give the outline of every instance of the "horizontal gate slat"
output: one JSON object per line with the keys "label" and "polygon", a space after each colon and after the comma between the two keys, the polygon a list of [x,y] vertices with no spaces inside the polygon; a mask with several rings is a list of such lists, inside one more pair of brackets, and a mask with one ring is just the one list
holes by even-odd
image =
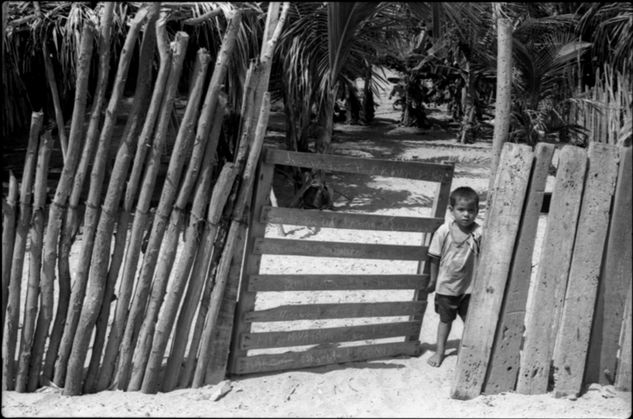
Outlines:
{"label": "horizontal gate slat", "polygon": [[420,217],[404,217],[370,214],[343,213],[319,210],[312,210],[266,206],[262,208],[261,221],[265,223],[298,225],[314,227],[337,228],[389,231],[432,232],[444,222],[444,218]]}
{"label": "horizontal gate slat", "polygon": [[426,255],[427,247],[423,246],[391,245],[356,243],[300,240],[267,238],[256,238],[253,250],[253,254],[268,254],[322,257],[347,258],[381,259],[392,260],[413,260],[417,261],[426,259]]}
{"label": "horizontal gate slat", "polygon": [[327,154],[305,153],[271,149],[266,149],[265,162],[269,164],[277,164],[333,171],[391,177],[396,177],[421,180],[432,182],[443,182],[451,180],[454,169],[452,165],[418,162],[385,160],[379,159],[363,159]]}
{"label": "horizontal gate slat", "polygon": [[412,342],[400,342],[326,349],[314,349],[302,352],[292,352],[281,354],[274,354],[249,356],[238,359],[236,374],[243,374],[311,367],[347,362],[385,358],[404,355],[417,356],[420,351],[419,341]]}
{"label": "horizontal gate slat", "polygon": [[250,333],[246,334],[241,337],[241,348],[247,350],[261,348],[270,348],[318,344],[364,340],[386,338],[411,335],[418,332],[420,328],[419,322],[398,322],[391,323],[328,328],[314,329],[309,329],[281,332]]}
{"label": "horizontal gate slat", "polygon": [[421,314],[426,306],[426,302],[422,301],[398,301],[396,302],[362,303],[320,304],[292,305],[284,305],[269,309],[246,312],[244,315],[244,321],[251,322],[284,321],[300,320],[368,317],[395,316],[405,316]]}
{"label": "horizontal gate slat", "polygon": [[369,290],[392,289],[425,289],[428,283],[429,275],[265,275],[250,275],[248,283],[248,291],[252,292],[273,291],[305,291],[328,290]]}

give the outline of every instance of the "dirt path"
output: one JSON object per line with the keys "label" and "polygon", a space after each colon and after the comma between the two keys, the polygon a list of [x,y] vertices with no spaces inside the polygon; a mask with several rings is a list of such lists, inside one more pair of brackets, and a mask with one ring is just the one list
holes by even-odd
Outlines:
{"label": "dirt path", "polygon": [[[2,412],[3,416],[80,416],[85,417],[116,416],[299,417],[566,417],[570,418],[627,417],[631,415],[631,392],[616,392],[612,386],[593,386],[578,400],[556,399],[551,395],[524,396],[512,393],[479,397],[469,401],[451,400],[449,393],[455,373],[456,353],[463,325],[457,320],[449,337],[448,354],[441,368],[431,368],[426,361],[434,353],[437,319],[431,296],[421,331],[422,355],[418,357],[358,362],[295,371],[236,377],[217,386],[173,391],[167,394],[147,395],[137,392],[107,391],[87,396],[63,397],[59,389],[47,387],[29,395],[3,391]],[[371,127],[337,125],[333,143],[333,153],[357,157],[436,162],[451,161],[455,163],[454,187],[468,185],[480,193],[483,199],[480,221],[485,218],[485,195],[488,179],[489,143],[482,142],[471,145],[456,145],[454,132],[437,128],[431,131],[397,127],[389,104],[385,103],[377,109],[378,123]],[[333,177],[328,179],[335,192],[335,207],[339,210],[398,215],[428,215],[433,189],[432,184],[379,177]],[[324,273],[384,273],[391,272],[412,273],[415,264],[394,265],[387,262],[334,260],[324,264],[305,258],[267,257],[263,260],[262,273],[309,273],[313,271]],[[419,243],[419,237],[407,234],[384,233],[336,231],[329,229],[311,230],[303,227],[285,226],[288,239],[347,241],[360,238],[367,242],[408,244]],[[257,302],[258,308],[301,302],[308,298],[313,302],[340,302],[360,298],[366,301],[399,300],[408,296],[396,293],[368,292],[340,292],[311,293],[310,297],[300,293],[272,293]],[[267,145],[278,146],[282,137],[271,131]],[[277,237],[280,231],[270,225],[266,236]],[[283,199],[282,178],[275,185]],[[224,396],[214,400],[222,391],[228,391]],[[298,329],[306,325],[294,324]]]}

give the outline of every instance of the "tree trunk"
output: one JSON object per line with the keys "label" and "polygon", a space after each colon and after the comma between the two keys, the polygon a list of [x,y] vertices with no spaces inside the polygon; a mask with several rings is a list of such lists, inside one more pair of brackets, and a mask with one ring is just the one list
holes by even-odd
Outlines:
{"label": "tree trunk", "polygon": [[18,375],[16,381],[16,391],[21,392],[27,391],[32,392],[38,387],[38,376],[29,377],[29,370],[38,306],[39,287],[43,233],[45,221],[44,216],[46,201],[46,192],[48,169],[52,144],[51,131],[46,131],[42,136],[39,148],[33,198],[33,210],[30,237],[30,259],[28,285],[26,294],[25,311],[22,332],[22,337],[20,346]]}
{"label": "tree trunk", "polygon": [[210,349],[209,344],[214,332],[219,311],[220,304],[226,283],[229,267],[234,254],[239,230],[243,225],[244,209],[251,195],[252,188],[254,183],[255,171],[259,158],[268,122],[270,103],[269,93],[267,92],[264,97],[254,138],[246,164],[237,200],[233,212],[231,225],[223,251],[216,275],[216,283],[212,292],[209,312],[206,319],[201,343],[200,352],[194,375],[193,388],[201,387],[204,383]]}
{"label": "tree trunk", "polygon": [[[165,392],[173,390],[177,384],[193,318],[200,301],[200,297],[210,263],[214,242],[224,207],[227,201],[237,174],[236,167],[233,163],[226,163],[219,175],[213,189],[207,215],[207,221],[200,241],[202,245],[198,250],[193,266],[186,295],[181,307],[177,323],[174,332],[174,336],[162,389]],[[189,274],[189,266],[191,262],[187,263],[179,261],[176,270],[175,280],[186,281]],[[193,353],[197,350],[197,344],[192,343]],[[179,296],[174,292],[173,300],[179,300]],[[165,321],[171,328],[169,321],[172,317],[168,317]],[[165,307],[170,307],[169,296]],[[162,328],[157,326],[157,333]]]}
{"label": "tree trunk", "polygon": [[[69,319],[80,315],[86,290],[87,283],[99,214],[99,205],[102,200],[102,192],[106,166],[109,162],[108,155],[120,101],[122,97],[135,44],[142,24],[148,13],[148,9],[140,9],[132,21],[120,56],[112,93],[106,110],[104,123],[100,135],[96,155],[100,157],[95,159],[91,172],[88,198],[86,204],[83,227],[82,248],[79,258],[76,278],[71,293],[71,303],[69,313]],[[63,394],[75,395],[80,393],[83,379],[83,368],[88,342],[93,330],[82,330],[86,335],[76,333],[78,319],[65,326],[64,335],[68,334],[71,344],[70,356],[66,373],[68,377],[65,381]],[[109,259],[109,254],[103,256]],[[59,361],[63,361],[61,355]]]}
{"label": "tree trunk", "polygon": [[[60,254],[60,275],[68,276],[59,280],[71,284],[71,279],[69,265],[70,251],[76,234],[78,230],[79,218],[78,206],[83,192],[88,169],[94,158],[95,150],[98,142],[98,138],[110,70],[110,48],[112,33],[114,3],[108,3],[103,9],[100,25],[99,46],[99,69],[97,86],[92,106],[90,121],[80,162],[75,173],[72,191],[69,198],[69,206],[61,235]],[[70,312],[66,307],[63,311],[65,315],[65,325],[59,317],[55,322],[54,331],[61,334],[61,339],[57,348],[57,339],[50,341],[55,342],[55,346],[51,345],[49,352],[54,348],[58,358],[55,367],[54,381],[59,386],[63,385],[67,361],[72,343],[72,339],[78,319],[78,313],[73,307],[81,303],[77,298],[83,298],[83,293],[75,292],[70,295],[71,307]],[[55,330],[58,323],[64,329]],[[73,281],[73,292],[76,286],[77,281]]]}
{"label": "tree trunk", "polygon": [[[156,329],[151,346],[151,351],[144,374],[141,390],[145,393],[156,393],[158,389],[158,380],[166,346],[181,299],[200,240],[206,211],[209,198],[216,151],[209,145],[206,150],[199,180],[197,184],[191,211],[189,224],[184,235],[185,243],[181,255],[175,264],[171,286],[165,299],[165,304],[158,318],[158,309],[155,314],[158,319],[156,323]],[[216,113],[214,129],[217,125],[217,137],[222,126],[223,111],[225,99],[221,97]],[[172,217],[181,211],[182,206],[176,205],[172,213]],[[159,299],[161,300],[165,297],[163,292]],[[177,233],[181,230],[179,223]],[[182,215],[176,218],[182,220]],[[167,277],[165,279],[165,289]]]}
{"label": "tree trunk", "polygon": [[3,366],[3,390],[13,390],[15,386],[15,354],[18,335],[21,289],[25,254],[28,232],[31,221],[33,180],[35,172],[38,144],[43,121],[43,112],[32,112],[31,123],[26,155],[20,188],[20,207],[15,239],[13,246],[13,260],[11,266],[11,272],[7,307],[4,319],[2,356]]}
{"label": "tree trunk", "polygon": [[511,108],[512,57],[512,24],[508,19],[497,17],[497,43],[498,47],[497,64],[497,88],[495,108],[495,121],[493,135],[492,158],[487,202],[491,203],[492,186],[494,181],[502,147],[508,136],[510,124]]}
{"label": "tree trunk", "polygon": [[[88,90],[88,80],[93,49],[93,39],[95,28],[90,24],[84,24],[81,36],[81,43],[77,65],[77,73],[74,104],[70,131],[68,152],[56,190],[53,202],[50,206],[43,246],[40,280],[41,306],[38,316],[32,355],[33,360],[38,359],[42,356],[48,334],[53,312],[53,282],[55,278],[55,268],[57,257],[57,247],[64,208],[72,188],[72,183],[82,146],[83,134],[83,121],[85,113]],[[68,307],[68,292],[70,288],[70,277],[67,283],[61,283],[66,279],[60,277],[57,319],[62,323],[58,329],[60,338],[65,316],[64,310]],[[40,365],[31,361],[32,374],[39,375]],[[47,350],[55,355],[57,351],[53,344],[53,339],[56,335],[51,335],[51,341]],[[52,375],[46,374],[45,379],[49,380]],[[51,354],[52,359],[56,358]]]}
{"label": "tree trunk", "polygon": [[[147,151],[151,146],[151,139],[158,116],[164,112],[168,115],[172,108],[163,111],[161,107],[162,102],[168,82],[170,71],[171,54],[165,26],[166,22],[164,15],[156,22],[156,39],[160,57],[159,69],[150,104],[139,139],[132,169],[127,185],[122,212],[119,217],[117,234],[114,255],[122,255],[126,247],[126,236],[133,205],[138,191],[138,187]],[[131,237],[122,271],[114,318],[109,334],[97,385],[97,390],[104,390],[109,386],[112,376],[128,313],[128,307],[132,292],[133,281],[137,266],[142,237],[147,221],[147,212],[153,191],[155,179],[159,164],[158,160],[147,165],[154,168],[154,172],[149,189],[143,195],[144,202],[143,213],[135,216]],[[159,159],[165,136],[164,132],[161,136],[158,154],[154,159]],[[115,271],[111,265],[109,276],[118,277],[118,267]],[[164,130],[159,122],[157,134]],[[177,79],[168,83],[177,83]]]}
{"label": "tree trunk", "polygon": [[[138,148],[141,143],[136,144],[140,129],[143,116],[147,108],[151,86],[152,72],[152,59],[156,42],[156,34],[154,29],[160,7],[160,3],[152,3],[150,8],[139,59],[139,71],[137,75],[136,88],[132,109],[126,124],[110,182],[105,200],[103,217],[114,218],[114,213],[118,210],[125,180],[132,157],[133,149]],[[84,385],[84,393],[95,392],[100,362],[104,346],[114,288],[123,256],[124,246],[120,245],[113,253],[109,271],[108,266],[104,266],[102,271],[97,269],[93,260],[92,265],[94,269],[90,273],[90,277],[107,277],[101,303],[101,307],[96,323],[97,327],[88,371]],[[114,227],[114,219],[105,225],[106,234],[102,229],[97,228],[97,238],[93,254],[104,255],[110,252],[111,237]],[[119,212],[128,216],[119,217],[115,242],[125,244],[129,214],[127,210]]]}
{"label": "tree trunk", "polygon": [[371,66],[368,66],[364,79],[363,111],[362,116],[362,120],[364,124],[368,125],[374,120],[375,114],[375,105],[372,87],[373,80],[372,79],[372,70]]}
{"label": "tree trunk", "polygon": [[[132,376],[128,387],[137,390],[141,387],[148,354],[151,349],[152,338],[156,321],[164,296],[167,283],[176,254],[183,215],[183,211],[189,199],[191,188],[190,184],[195,183],[196,177],[192,172],[197,172],[200,165],[200,154],[204,154],[205,141],[200,141],[194,144],[191,156],[183,152],[190,149],[193,138],[193,128],[198,116],[198,111],[210,57],[205,49],[199,49],[196,67],[198,71],[194,80],[193,87],[174,147],[174,151],[179,150],[179,154],[173,153],[170,162],[170,167],[174,163],[176,178],[172,179],[168,170],[166,184],[171,184],[176,188],[179,183],[179,172],[184,166],[184,162],[189,156],[190,162],[170,217],[170,221],[164,241],[161,239],[160,250],[161,256],[156,265],[152,264],[151,268],[153,272],[148,276],[153,279],[151,293],[140,330],[137,346],[134,352]],[[210,155],[215,156],[215,146],[220,133],[221,121],[216,117],[214,124],[213,136],[209,138],[207,147],[212,150]],[[223,114],[223,109],[218,109],[216,115]],[[165,215],[169,214],[169,208],[164,208]],[[205,162],[212,169],[211,160]],[[159,204],[157,216],[162,209]]]}
{"label": "tree trunk", "polygon": [[[18,196],[18,183],[13,171],[10,171],[9,188],[6,200],[3,204],[2,244],[2,317],[4,320],[6,311],[11,273],[11,268],[13,251],[13,247],[15,236],[16,209]],[[4,322],[2,322],[2,327],[4,331]]]}
{"label": "tree trunk", "polygon": [[[132,286],[137,269],[137,265],[141,243],[147,222],[148,212],[159,168],[162,151],[167,135],[167,130],[180,77],[182,70],[185,52],[184,47],[189,37],[183,32],[178,32],[178,36],[173,44],[171,67],[165,95],[162,104],[150,157],[145,172],[132,228],[127,257],[124,266],[122,285]],[[115,378],[119,389],[126,389],[130,374],[130,367],[138,329],[138,325],[134,324],[142,313],[145,308],[135,301],[138,299],[145,300],[149,285],[138,281],[134,300],[125,324],[123,337],[119,350],[119,361]],[[147,252],[145,258],[149,257]]]}
{"label": "tree trunk", "polygon": [[333,125],[334,99],[337,92],[334,91],[328,91],[325,95],[324,102],[321,107],[319,115],[319,120],[320,130],[315,142],[315,148],[317,153],[328,153],[330,146],[332,137]]}

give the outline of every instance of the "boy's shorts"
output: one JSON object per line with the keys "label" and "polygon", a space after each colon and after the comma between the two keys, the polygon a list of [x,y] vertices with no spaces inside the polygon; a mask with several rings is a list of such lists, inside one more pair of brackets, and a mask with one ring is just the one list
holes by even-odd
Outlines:
{"label": "boy's shorts", "polygon": [[458,296],[454,296],[438,294],[436,292],[435,299],[435,310],[440,316],[440,321],[444,323],[453,323],[458,313],[464,322],[465,321],[470,298],[470,294],[465,294]]}

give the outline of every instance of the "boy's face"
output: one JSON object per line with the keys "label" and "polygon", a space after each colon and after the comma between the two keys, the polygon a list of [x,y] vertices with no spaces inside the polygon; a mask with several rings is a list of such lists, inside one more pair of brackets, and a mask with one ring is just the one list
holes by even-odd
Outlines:
{"label": "boy's face", "polygon": [[456,201],[454,206],[449,205],[449,209],[451,214],[455,220],[460,226],[464,227],[468,227],[474,222],[476,217],[477,217],[479,208],[475,201],[461,198]]}

